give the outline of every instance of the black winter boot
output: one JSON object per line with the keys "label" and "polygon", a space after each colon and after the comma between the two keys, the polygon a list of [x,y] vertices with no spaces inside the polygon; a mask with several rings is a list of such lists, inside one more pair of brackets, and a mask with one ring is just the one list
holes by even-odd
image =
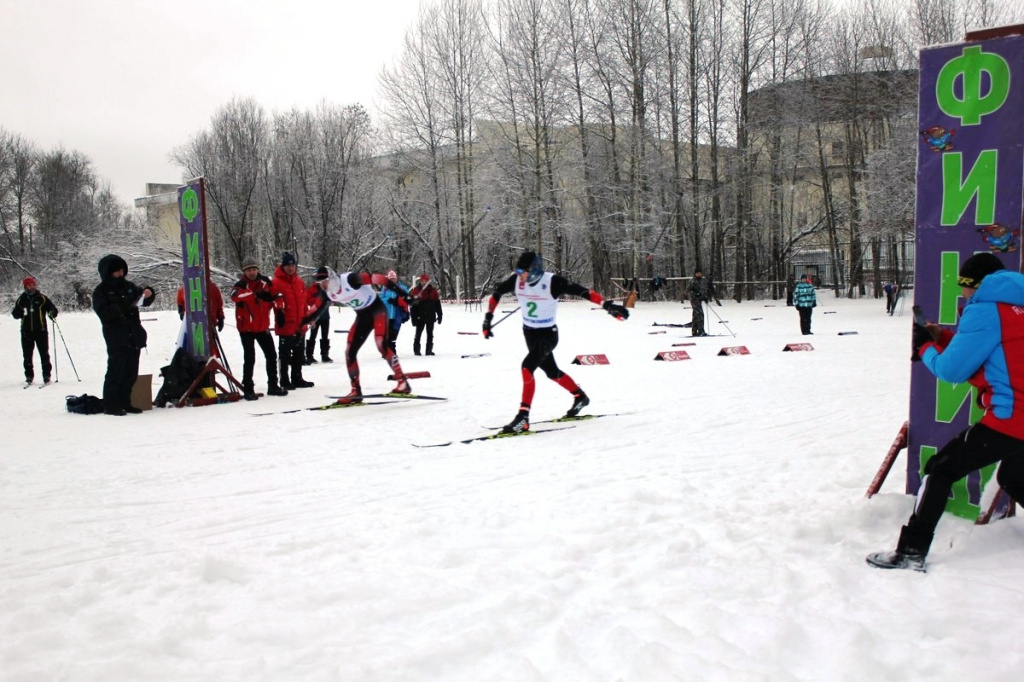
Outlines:
{"label": "black winter boot", "polygon": [[330,340],[321,339],[320,343],[321,355],[321,362],[326,363],[332,363],[333,361],[329,355],[330,345]]}
{"label": "black winter boot", "polygon": [[888,569],[908,569],[920,572],[926,572],[925,561],[933,536],[913,529],[908,526],[903,526],[896,550],[891,552],[879,552],[871,554],[866,558],[867,562],[874,567]]}

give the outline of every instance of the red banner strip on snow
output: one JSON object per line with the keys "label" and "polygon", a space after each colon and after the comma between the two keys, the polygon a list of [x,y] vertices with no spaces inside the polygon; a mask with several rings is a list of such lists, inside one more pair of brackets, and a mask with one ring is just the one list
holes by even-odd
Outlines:
{"label": "red banner strip on snow", "polygon": [[691,359],[686,351],[664,351],[658,353],[654,360],[663,361],[678,361]]}
{"label": "red banner strip on snow", "polygon": [[605,354],[591,354],[589,355],[578,355],[572,362],[572,364],[581,365],[606,365],[610,363]]}

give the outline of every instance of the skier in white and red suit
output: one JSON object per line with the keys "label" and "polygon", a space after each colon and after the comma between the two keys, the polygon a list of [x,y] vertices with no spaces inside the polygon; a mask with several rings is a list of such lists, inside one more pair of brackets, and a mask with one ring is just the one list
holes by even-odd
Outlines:
{"label": "skier in white and red suit", "polygon": [[545,272],[541,256],[532,251],[526,251],[518,259],[514,273],[496,287],[489,300],[483,324],[483,336],[487,339],[493,336],[491,329],[494,312],[502,295],[514,292],[518,299],[523,321],[523,330],[528,352],[521,365],[523,385],[520,409],[513,421],[502,428],[505,434],[529,430],[529,414],[535,389],[534,373],[539,367],[551,379],[573,395],[574,401],[565,417],[575,417],[581,409],[589,404],[589,398],[571,377],[558,368],[552,352],[559,342],[556,321],[558,297],[567,294],[590,300],[618,319],[627,319],[629,314],[625,307],[608,300],[598,293],[551,272]]}
{"label": "skier in white and red suit", "polygon": [[[356,318],[349,331],[345,356],[346,363],[351,383],[351,391],[348,395],[338,399],[336,403],[343,404],[361,402],[362,396],[357,353],[372,331],[376,345],[381,355],[389,365],[398,383],[391,393],[410,394],[411,389],[400,364],[398,356],[388,343],[389,333],[387,311],[372,285],[396,290],[396,285],[383,274],[349,272],[338,274],[328,269],[329,276],[319,282],[331,301],[349,306],[356,312]],[[397,290],[399,297],[406,297],[405,291]]]}

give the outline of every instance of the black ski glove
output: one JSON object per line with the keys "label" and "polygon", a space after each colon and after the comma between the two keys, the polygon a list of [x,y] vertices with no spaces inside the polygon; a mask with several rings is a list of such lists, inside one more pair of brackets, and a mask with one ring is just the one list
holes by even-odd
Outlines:
{"label": "black ski glove", "polygon": [[606,300],[602,305],[603,309],[613,316],[620,320],[628,319],[629,315],[629,312],[627,308],[621,305],[616,304],[610,300]]}
{"label": "black ski glove", "polygon": [[268,291],[264,290],[260,290],[255,292],[255,296],[259,299],[266,302],[274,302],[274,296]]}
{"label": "black ski glove", "polygon": [[484,321],[482,327],[482,332],[485,339],[493,338],[493,333],[491,329],[493,317],[493,313],[489,312],[484,315]]}
{"label": "black ski glove", "polygon": [[223,331],[224,326],[225,322],[224,318],[221,318],[217,320],[216,326],[218,331]]}
{"label": "black ski glove", "polygon": [[920,354],[920,350],[925,344],[933,341],[931,334],[925,327],[914,323],[912,337],[912,354],[911,361],[916,362],[921,360]]}

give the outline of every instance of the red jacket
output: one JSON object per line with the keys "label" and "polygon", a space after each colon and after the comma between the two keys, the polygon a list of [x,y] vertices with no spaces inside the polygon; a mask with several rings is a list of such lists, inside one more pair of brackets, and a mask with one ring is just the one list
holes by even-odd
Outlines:
{"label": "red jacket", "polygon": [[279,296],[274,303],[275,315],[275,333],[279,336],[294,336],[302,331],[302,324],[307,312],[306,286],[302,278],[297,275],[288,275],[279,264],[274,272],[273,286],[274,292]]}
{"label": "red jacket", "polygon": [[[224,319],[224,303],[221,291],[212,282],[207,281],[207,294],[208,300],[209,316],[211,323],[215,325]],[[177,294],[177,305],[180,319],[184,317],[185,307],[185,292],[183,287],[179,287]]]}
{"label": "red jacket", "polygon": [[265,332],[269,330],[270,322],[270,312],[274,305],[272,301],[263,300],[257,297],[257,292],[267,292],[274,295],[273,285],[270,279],[263,274],[259,274],[253,281],[244,276],[234,284],[231,293],[231,299],[235,304],[236,327],[238,332]]}

